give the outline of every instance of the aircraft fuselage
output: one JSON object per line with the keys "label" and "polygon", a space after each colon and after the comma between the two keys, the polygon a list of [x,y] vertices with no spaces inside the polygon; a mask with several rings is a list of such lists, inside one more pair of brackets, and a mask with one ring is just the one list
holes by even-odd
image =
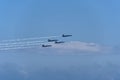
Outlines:
{"label": "aircraft fuselage", "polygon": [[51,47],[53,45],[42,45],[42,47]]}
{"label": "aircraft fuselage", "polygon": [[62,37],[71,37],[73,35],[64,35],[63,33]]}
{"label": "aircraft fuselage", "polygon": [[64,42],[64,41],[56,41],[55,44],[65,43]]}
{"label": "aircraft fuselage", "polygon": [[54,42],[59,40],[53,39],[48,39],[48,42]]}

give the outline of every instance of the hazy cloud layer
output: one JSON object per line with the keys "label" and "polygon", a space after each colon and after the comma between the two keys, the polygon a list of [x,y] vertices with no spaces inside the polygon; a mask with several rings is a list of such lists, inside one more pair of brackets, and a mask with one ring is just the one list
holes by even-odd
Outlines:
{"label": "hazy cloud layer", "polygon": [[[50,65],[42,67],[41,66],[37,67],[34,65],[33,64],[32,68],[27,68],[27,69],[20,65],[14,64],[12,64],[8,63],[10,64],[5,64],[0,66],[0,79],[3,80],[119,80],[120,78],[120,65],[110,63],[106,63],[105,65],[94,63],[85,65],[80,65],[80,64],[76,66],[76,63],[73,64],[68,66],[69,65],[59,68],[61,67],[54,67],[56,66],[50,67]],[[65,61],[63,64],[67,64]]]}
{"label": "hazy cloud layer", "polygon": [[[16,50],[15,52],[13,51],[5,53],[4,52],[0,54],[0,80],[120,80],[120,76],[119,78],[120,72],[120,63],[119,65],[120,59],[119,60],[120,55],[118,54],[114,54],[92,55],[61,55],[63,56],[55,55],[56,56],[50,54],[63,54],[69,53],[72,54],[76,54],[76,50],[78,54],[82,54],[82,52],[93,53],[98,53],[102,52],[107,51],[111,48],[93,43],[89,43],[74,41],[76,42],[71,42],[63,44],[56,44],[52,46],[54,47],[48,48],[44,48],[38,47],[30,49]],[[48,54],[50,55],[42,55],[40,54]]]}
{"label": "hazy cloud layer", "polygon": [[70,41],[72,42],[68,42],[63,44],[53,44],[53,48],[58,49],[56,50],[60,50],[64,52],[65,52],[69,51],[67,52],[73,51],[77,52],[75,51],[81,52],[94,53],[106,53],[112,50],[112,47],[101,45],[95,43],[91,43],[76,41]]}

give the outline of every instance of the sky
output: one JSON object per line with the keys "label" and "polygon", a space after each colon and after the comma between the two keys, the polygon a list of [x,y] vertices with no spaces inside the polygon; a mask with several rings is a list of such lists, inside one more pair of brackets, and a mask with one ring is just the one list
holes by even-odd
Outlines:
{"label": "sky", "polygon": [[0,28],[0,34],[1,38],[0,40],[9,39],[21,38],[28,37],[37,37],[55,35],[60,35],[64,33],[69,34],[73,34],[73,40],[76,40],[88,42],[92,42],[109,45],[118,45],[120,40],[119,36],[119,25],[120,25],[119,21],[120,15],[119,16],[120,11],[119,0],[73,0],[62,0],[58,1],[54,0],[16,0],[18,1],[12,0],[1,0],[0,3],[0,9],[1,13],[0,18],[1,16],[0,23],[1,21]]}
{"label": "sky", "polygon": [[[45,37],[50,36],[56,36],[64,34],[70,34],[74,35],[70,38],[64,39],[70,41],[63,44],[57,45],[51,44],[54,46],[51,48],[43,48],[37,47],[29,49],[12,50],[0,51],[0,79],[3,80],[51,80],[107,80],[120,80],[120,58],[119,60],[120,54],[119,55],[120,45],[120,40],[119,36],[120,32],[120,22],[119,24],[120,16],[120,10],[119,0],[0,0],[0,40],[22,39],[23,38]],[[63,38],[58,38],[61,39]]]}

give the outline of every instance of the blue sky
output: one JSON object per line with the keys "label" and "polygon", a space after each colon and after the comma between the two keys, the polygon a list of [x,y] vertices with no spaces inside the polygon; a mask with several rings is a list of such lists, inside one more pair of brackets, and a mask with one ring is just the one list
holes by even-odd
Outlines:
{"label": "blue sky", "polygon": [[[38,37],[56,35],[60,35],[64,33],[73,35],[74,36],[65,40],[74,41],[70,43],[66,43],[62,45],[53,45],[53,48],[38,48],[8,51],[0,51],[0,80],[41,80],[80,80],[120,80],[120,62],[120,56],[119,52],[120,48],[120,37],[119,39],[120,29],[120,9],[119,0],[0,0],[0,40],[5,40],[21,38]],[[112,46],[113,50],[110,50]],[[84,53],[88,53],[85,56]]]}
{"label": "blue sky", "polygon": [[37,37],[53,35],[59,35],[63,33],[73,34],[73,40],[78,40],[88,42],[93,42],[102,44],[113,45],[118,45],[120,40],[119,35],[119,28],[120,22],[119,24],[120,17],[119,13],[120,13],[119,7],[120,9],[119,3],[120,1],[118,0],[73,0],[75,1],[69,0],[62,0],[58,1],[54,0],[16,0],[18,1],[13,0],[9,1],[10,0],[1,0],[0,3],[0,12],[1,10],[0,17],[1,17],[0,20],[1,24],[0,25],[0,32],[1,40],[6,39],[10,39],[28,37]]}

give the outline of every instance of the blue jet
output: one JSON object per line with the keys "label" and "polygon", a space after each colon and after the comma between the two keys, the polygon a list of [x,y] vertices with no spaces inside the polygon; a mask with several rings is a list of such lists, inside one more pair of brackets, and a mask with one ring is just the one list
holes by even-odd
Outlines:
{"label": "blue jet", "polygon": [[52,47],[52,45],[42,45],[42,47]]}
{"label": "blue jet", "polygon": [[59,40],[56,39],[48,39],[48,42],[55,42]]}
{"label": "blue jet", "polygon": [[66,43],[64,41],[55,41],[55,45],[56,44]]}
{"label": "blue jet", "polygon": [[67,35],[63,34],[62,37],[71,37],[73,35]]}

